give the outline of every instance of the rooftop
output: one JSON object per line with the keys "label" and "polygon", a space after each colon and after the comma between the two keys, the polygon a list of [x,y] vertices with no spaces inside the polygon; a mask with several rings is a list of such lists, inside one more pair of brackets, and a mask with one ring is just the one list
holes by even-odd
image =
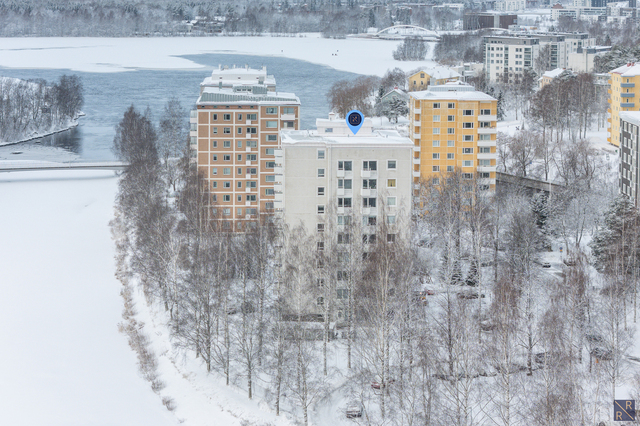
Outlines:
{"label": "rooftop", "polygon": [[547,77],[552,79],[557,77],[566,72],[570,72],[563,68],[556,68],[556,69],[549,71],[547,71],[543,73],[543,77]]}
{"label": "rooftop", "polygon": [[210,86],[227,87],[231,87],[235,85],[242,85],[263,84],[275,88],[276,83],[275,76],[267,74],[266,66],[263,66],[261,70],[250,68],[246,65],[243,67],[236,67],[235,65],[231,67],[219,65],[218,69],[213,70],[211,76],[204,79],[200,86],[205,87]]}
{"label": "rooftop", "polygon": [[477,90],[472,86],[462,82],[451,82],[443,85],[435,86],[431,86],[427,91],[411,92],[409,95],[415,99],[422,100],[448,100],[471,101],[495,101],[496,99],[491,96]]}
{"label": "rooftop", "polygon": [[432,78],[439,79],[455,78],[459,78],[462,76],[458,72],[446,67],[436,67],[432,68],[426,68],[419,71],[413,74],[414,75],[418,73],[424,72]]}
{"label": "rooftop", "polygon": [[640,126],[640,111],[623,111],[619,113],[619,115],[620,119],[634,124]]}
{"label": "rooftop", "polygon": [[628,63],[609,72],[611,73],[615,73],[619,74],[623,77],[634,77],[640,75],[640,63],[636,63],[632,62],[633,63]]}
{"label": "rooftop", "polygon": [[[207,104],[228,103],[245,104],[272,104],[276,103],[293,104],[300,104],[300,100],[294,93],[280,92],[255,93],[248,91],[237,91],[232,88],[204,87],[197,103],[198,105]],[[258,89],[262,87],[257,85]]]}

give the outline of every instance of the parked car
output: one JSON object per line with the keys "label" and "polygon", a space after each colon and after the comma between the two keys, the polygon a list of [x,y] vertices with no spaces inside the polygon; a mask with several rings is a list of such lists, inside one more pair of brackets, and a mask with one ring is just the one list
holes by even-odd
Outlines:
{"label": "parked car", "polygon": [[363,411],[362,405],[358,402],[350,402],[346,409],[346,417],[349,418],[358,418],[362,417]]}
{"label": "parked car", "polygon": [[548,262],[542,262],[542,267],[545,268],[551,268],[551,264]]}

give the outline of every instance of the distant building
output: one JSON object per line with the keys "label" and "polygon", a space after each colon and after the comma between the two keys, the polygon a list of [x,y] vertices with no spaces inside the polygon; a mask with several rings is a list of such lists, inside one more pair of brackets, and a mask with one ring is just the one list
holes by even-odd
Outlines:
{"label": "distant building", "polygon": [[407,103],[409,99],[409,95],[405,92],[397,87],[395,87],[395,88],[384,94],[381,98],[381,102],[391,102],[399,99]]}
{"label": "distant building", "polygon": [[620,112],[620,158],[619,181],[619,187],[620,193],[625,195],[630,198],[634,205],[638,208],[638,196],[640,193],[640,112]]}
{"label": "distant building", "polygon": [[453,81],[458,81],[462,79],[462,77],[458,72],[446,67],[436,67],[434,68],[425,68],[413,74],[408,77],[409,85],[409,91],[413,91],[426,90],[429,85],[441,85]]}
{"label": "distant building", "polygon": [[475,30],[487,28],[499,28],[508,29],[512,25],[517,25],[517,15],[515,14],[498,13],[478,12],[469,12],[464,15],[463,20],[463,26],[464,30]]}
{"label": "distant building", "polygon": [[414,160],[414,177],[438,184],[441,176],[451,172],[458,168],[462,170],[463,178],[474,179],[476,172],[485,190],[495,189],[495,178],[497,154],[496,147],[497,100],[489,95],[475,90],[472,86],[459,82],[437,86],[432,86],[427,91],[410,92],[410,137],[414,141],[416,153]]}
{"label": "distant building", "polygon": [[500,11],[516,11],[525,10],[527,6],[527,0],[497,0],[495,3],[495,10]]}
{"label": "distant building", "polygon": [[240,86],[244,86],[249,93],[252,89],[253,85],[259,85],[263,86],[270,92],[276,91],[276,83],[274,75],[268,75],[265,66],[258,70],[250,68],[246,65],[243,67],[231,67],[219,65],[218,69],[214,70],[211,76],[204,79],[200,86],[200,94],[205,88],[209,87],[223,89],[229,89],[235,87],[237,92],[241,91]]}
{"label": "distant building", "polygon": [[[269,91],[271,84],[267,79],[260,84],[260,78],[266,76],[266,69],[256,70],[242,68],[233,70],[220,69],[201,84],[201,93],[191,114],[191,144],[194,160],[200,173],[207,185],[210,195],[208,210],[211,219],[220,225],[221,229],[231,231],[244,231],[246,227],[258,221],[261,216],[274,214],[275,150],[280,147],[279,133],[281,129],[299,129],[300,100],[295,94]],[[225,81],[234,81],[233,87],[225,87]],[[215,76],[221,74],[225,78],[216,80]],[[275,78],[272,85],[275,90]],[[211,79],[218,83],[213,85]]]}
{"label": "distant building", "polygon": [[610,78],[610,95],[609,99],[610,107],[608,111],[610,114],[609,124],[610,122],[608,141],[615,146],[620,146],[620,135],[621,131],[620,124],[620,113],[624,111],[640,111],[640,63],[629,63],[609,72]]}
{"label": "distant building", "polygon": [[547,85],[551,83],[554,79],[563,75],[569,75],[574,74],[569,70],[562,68],[558,68],[551,71],[547,71],[543,73],[542,77],[539,78],[539,88],[542,88]]}
{"label": "distant building", "polygon": [[589,73],[594,71],[594,61],[596,57],[604,55],[607,52],[611,50],[611,46],[591,46],[589,47],[579,47],[576,52],[572,52],[568,54],[568,68],[572,69],[575,72],[585,72]]}
{"label": "distant building", "polygon": [[512,82],[517,80],[523,76],[525,71],[533,69],[534,61],[538,56],[540,48],[540,38],[532,36],[485,36],[483,39],[483,59],[485,67],[485,75],[488,80],[494,82]]}

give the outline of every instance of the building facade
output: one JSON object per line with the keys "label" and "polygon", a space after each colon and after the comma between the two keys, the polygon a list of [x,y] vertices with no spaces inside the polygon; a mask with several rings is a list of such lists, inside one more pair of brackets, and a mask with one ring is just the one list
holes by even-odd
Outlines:
{"label": "building facade", "polygon": [[608,111],[610,115],[608,141],[615,146],[620,146],[620,113],[624,111],[640,111],[640,72],[640,63],[628,63],[609,72],[610,78],[609,100],[610,106]]}
{"label": "building facade", "polygon": [[243,80],[231,87],[218,87],[207,85],[201,88],[202,92],[196,103],[196,110],[191,112],[191,146],[197,167],[210,192],[209,209],[210,218],[218,223],[223,230],[242,232],[250,223],[254,223],[263,215],[274,214],[275,151],[280,145],[280,129],[299,129],[300,101],[293,93],[271,92],[267,84],[253,83],[254,76],[247,72],[252,83]]}
{"label": "building facade", "polygon": [[433,68],[425,69],[419,71],[408,77],[409,87],[409,91],[414,91],[425,90],[432,85],[441,85],[453,81],[458,81],[462,79],[462,75],[459,73],[447,67],[437,67]]}
{"label": "building facade", "polygon": [[538,37],[526,36],[519,37],[511,36],[485,36],[483,39],[483,60],[485,68],[485,75],[488,80],[494,82],[512,82],[521,78],[526,70],[532,70],[540,49],[540,40]]}
{"label": "building facade", "polygon": [[426,180],[438,185],[441,175],[460,169],[466,179],[479,178],[478,182],[484,189],[491,190],[495,189],[496,168],[497,100],[489,95],[475,90],[472,86],[461,83],[450,83],[442,86],[434,86],[425,91],[410,93],[410,137],[414,144],[414,178]]}
{"label": "building facade", "polygon": [[619,181],[619,187],[620,193],[625,195],[630,198],[636,207],[638,207],[638,196],[640,188],[640,112],[620,112],[620,158]]}

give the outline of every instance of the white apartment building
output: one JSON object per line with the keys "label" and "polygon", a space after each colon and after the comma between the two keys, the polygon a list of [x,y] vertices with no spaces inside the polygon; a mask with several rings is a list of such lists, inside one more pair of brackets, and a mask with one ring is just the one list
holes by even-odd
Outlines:
{"label": "white apartment building", "polygon": [[526,0],[499,0],[495,2],[495,10],[500,11],[518,11],[526,9]]}
{"label": "white apartment building", "polygon": [[533,68],[534,62],[538,55],[540,48],[540,40],[538,37],[524,36],[520,37],[512,36],[485,36],[483,39],[484,50],[483,52],[484,56],[483,60],[485,68],[485,74],[487,79],[493,82],[499,81],[506,82],[513,82],[522,76],[525,70]]}
{"label": "white apartment building", "polygon": [[628,196],[637,208],[638,205],[638,196],[640,188],[640,112],[636,111],[630,112],[620,112],[620,156],[619,181],[619,187],[620,193]]}
{"label": "white apartment building", "polygon": [[331,115],[329,119],[317,119],[317,131],[281,131],[281,149],[276,150],[276,189],[275,207],[280,213],[286,224],[292,227],[302,224],[310,232],[323,232],[331,214],[338,225],[344,225],[347,217],[362,217],[370,234],[375,234],[375,226],[378,220],[385,220],[389,223],[406,223],[410,213],[412,197],[413,142],[391,130],[373,130],[370,119],[365,119],[362,126],[356,135],[352,134],[344,120]]}
{"label": "white apartment building", "polygon": [[231,66],[231,67],[219,65],[219,67],[213,71],[211,76],[204,79],[200,86],[201,95],[205,88],[209,87],[230,89],[236,87],[236,91],[239,92],[241,87],[250,92],[252,86],[257,84],[266,87],[268,92],[275,92],[276,88],[276,81],[274,76],[267,74],[266,65],[259,70],[250,68],[246,65],[242,67]]}

